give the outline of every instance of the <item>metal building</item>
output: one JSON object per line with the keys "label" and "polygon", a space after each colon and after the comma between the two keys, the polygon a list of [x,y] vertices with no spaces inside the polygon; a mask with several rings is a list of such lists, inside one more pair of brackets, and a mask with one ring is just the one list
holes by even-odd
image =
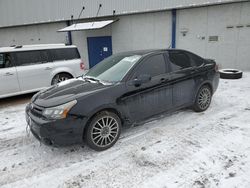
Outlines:
{"label": "metal building", "polygon": [[[138,49],[169,48],[167,47],[187,49],[202,56],[202,57],[215,59],[223,68],[239,68],[245,70],[250,70],[250,1],[242,0],[84,0],[21,0],[0,0],[0,46],[47,43],[71,43],[77,45],[81,54],[82,58],[85,62],[87,67],[91,67],[97,63],[102,59],[113,53]],[[66,32],[57,32],[62,29]]]}

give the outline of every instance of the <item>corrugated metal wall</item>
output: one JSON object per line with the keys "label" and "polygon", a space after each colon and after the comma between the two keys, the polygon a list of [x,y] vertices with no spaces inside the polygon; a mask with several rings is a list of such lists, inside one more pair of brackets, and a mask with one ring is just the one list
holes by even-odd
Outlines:
{"label": "corrugated metal wall", "polygon": [[137,12],[153,11],[165,9],[180,8],[184,7],[199,6],[213,4],[218,4],[232,2],[239,2],[245,0],[0,0],[0,27],[5,27],[10,26],[30,24],[38,23],[53,22],[63,20],[69,20],[72,14],[76,19],[84,5],[85,9],[81,17],[82,18],[86,18],[95,17],[100,4],[102,4],[102,7],[100,11],[99,16],[108,16],[113,15],[113,10],[115,10],[117,15],[134,13]]}

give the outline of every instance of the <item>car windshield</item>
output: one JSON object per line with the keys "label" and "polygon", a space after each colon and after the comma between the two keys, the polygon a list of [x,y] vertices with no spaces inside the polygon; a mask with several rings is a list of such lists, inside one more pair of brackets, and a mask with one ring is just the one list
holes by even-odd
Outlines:
{"label": "car windshield", "polygon": [[122,80],[127,73],[135,64],[142,56],[140,55],[134,55],[115,54],[117,55],[113,55],[105,59],[91,69],[89,71],[85,76],[87,77],[91,77],[95,78],[99,80],[110,82],[118,82]]}

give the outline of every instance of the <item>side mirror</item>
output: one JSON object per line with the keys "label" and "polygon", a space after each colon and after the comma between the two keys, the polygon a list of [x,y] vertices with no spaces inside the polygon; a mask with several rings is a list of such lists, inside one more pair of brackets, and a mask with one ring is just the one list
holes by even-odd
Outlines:
{"label": "side mirror", "polygon": [[147,74],[142,74],[144,75],[141,75],[134,79],[132,82],[135,87],[139,87],[141,85],[145,83],[147,83],[151,80],[151,76]]}

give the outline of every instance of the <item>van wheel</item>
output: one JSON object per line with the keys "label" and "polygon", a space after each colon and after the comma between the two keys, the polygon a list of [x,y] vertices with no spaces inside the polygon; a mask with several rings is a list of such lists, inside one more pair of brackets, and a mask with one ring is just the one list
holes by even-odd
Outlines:
{"label": "van wheel", "polygon": [[107,111],[103,111],[103,112],[98,113],[90,122],[85,132],[84,138],[87,145],[91,148],[97,151],[102,151],[107,149],[113,146],[117,141],[120,135],[121,129],[121,121],[120,119],[115,113]]}
{"label": "van wheel", "polygon": [[52,80],[51,86],[52,85],[54,85],[63,81],[73,78],[73,76],[67,73],[61,73],[56,75],[55,75],[53,79]]}
{"label": "van wheel", "polygon": [[196,97],[195,104],[193,106],[193,110],[197,112],[201,112],[206,110],[210,105],[212,97],[212,92],[209,86],[207,85],[205,85],[201,87],[198,92]]}

